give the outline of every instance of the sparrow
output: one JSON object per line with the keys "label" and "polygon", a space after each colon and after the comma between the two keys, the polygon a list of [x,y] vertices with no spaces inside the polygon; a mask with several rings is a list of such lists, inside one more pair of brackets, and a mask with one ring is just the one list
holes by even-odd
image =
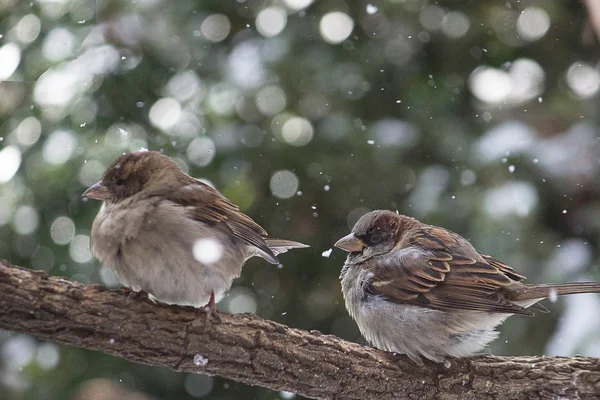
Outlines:
{"label": "sparrow", "polygon": [[293,241],[269,238],[266,231],[217,190],[199,180],[184,173],[174,161],[159,152],[151,151],[128,152],[116,159],[105,171],[101,180],[83,192],[83,197],[100,200],[104,202],[93,222],[91,234],[91,252],[98,260],[112,270],[122,284],[134,292],[144,291],[154,301],[205,309],[216,316],[215,304],[231,286],[233,279],[239,276],[246,260],[257,255],[273,264],[278,264],[277,255],[293,248],[303,248],[309,246]]}
{"label": "sparrow", "polygon": [[525,277],[500,261],[479,252],[462,236],[443,228],[425,224],[413,218],[385,210],[368,212],[356,222],[351,233],[336,242],[335,246],[349,253],[340,275],[342,290],[347,310],[358,326],[362,335],[376,348],[405,355],[421,365],[423,358],[448,365],[447,357],[468,357],[481,351],[499,335],[495,328],[511,315],[533,316],[529,308],[544,312],[549,312],[539,301],[552,296],[580,293],[600,293],[600,282],[590,282],[555,284],[523,284]]}

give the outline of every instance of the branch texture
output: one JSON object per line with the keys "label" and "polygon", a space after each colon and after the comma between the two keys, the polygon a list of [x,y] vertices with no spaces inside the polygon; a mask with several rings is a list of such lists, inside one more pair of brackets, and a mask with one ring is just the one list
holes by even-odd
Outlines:
{"label": "branch texture", "polygon": [[406,358],[344,341],[334,336],[294,329],[253,315],[221,313],[222,321],[204,327],[205,315],[192,308],[166,306],[128,297],[123,291],[110,291],[96,285],[86,285],[0,262],[0,329],[26,333],[55,342],[99,351],[139,363],[164,366],[179,371],[216,375],[252,385],[293,392],[312,398],[349,399],[531,399],[600,399],[600,359],[580,357],[506,357],[484,356],[461,360],[453,360],[449,368],[437,365],[417,366]]}

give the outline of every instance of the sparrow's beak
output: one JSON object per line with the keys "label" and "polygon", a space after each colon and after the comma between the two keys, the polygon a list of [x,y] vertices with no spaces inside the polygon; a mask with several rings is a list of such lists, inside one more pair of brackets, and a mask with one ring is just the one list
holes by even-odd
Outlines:
{"label": "sparrow's beak", "polygon": [[101,181],[88,188],[81,196],[84,197],[99,200],[105,200],[109,198],[110,194],[107,187],[103,185]]}
{"label": "sparrow's beak", "polygon": [[342,238],[336,242],[334,246],[339,248],[350,253],[355,252],[360,252],[366,247],[365,243],[354,235],[354,233],[350,233],[350,234]]}

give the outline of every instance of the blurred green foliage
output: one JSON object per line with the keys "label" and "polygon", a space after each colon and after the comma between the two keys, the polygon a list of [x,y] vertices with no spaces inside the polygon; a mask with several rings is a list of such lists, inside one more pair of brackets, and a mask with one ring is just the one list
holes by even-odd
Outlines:
{"label": "blurred green foliage", "polygon": [[[164,0],[40,1],[0,0],[0,258],[81,281],[115,285],[114,279],[88,252],[89,231],[100,204],[81,200],[81,194],[117,155],[144,147],[168,153],[193,175],[210,181],[274,236],[310,243],[311,248],[282,255],[280,268],[252,259],[220,308],[231,311],[254,311],[260,316],[302,329],[315,329],[362,343],[358,330],[345,311],[337,277],[346,256],[335,249],[329,257],[321,255],[366,211],[379,208],[392,209],[453,230],[470,239],[482,251],[511,264],[534,281],[600,280],[598,257],[600,217],[598,122],[599,48],[583,2],[382,0],[378,1],[239,0],[235,1]],[[4,332],[0,334],[0,390],[7,399],[36,399],[113,398],[172,398],[265,399],[293,397],[216,378],[174,373],[165,369],[136,365],[98,353],[39,342],[31,337]],[[553,314],[507,320],[491,350],[497,354],[600,354],[599,322],[588,317],[600,313],[598,296],[581,296],[549,304]],[[110,380],[129,393],[111,394]]]}

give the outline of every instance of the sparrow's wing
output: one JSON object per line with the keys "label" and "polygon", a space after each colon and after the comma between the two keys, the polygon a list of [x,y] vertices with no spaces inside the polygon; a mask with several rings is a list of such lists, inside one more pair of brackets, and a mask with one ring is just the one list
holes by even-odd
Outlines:
{"label": "sparrow's wing", "polygon": [[188,209],[192,218],[204,222],[215,225],[223,222],[233,235],[258,248],[263,254],[267,260],[273,263],[278,263],[275,255],[264,240],[268,233],[248,216],[240,211],[238,207],[218,191],[210,186],[198,180],[194,179],[189,185],[184,186],[177,190],[173,191],[166,195],[169,200],[182,205]]}
{"label": "sparrow's wing", "polygon": [[[533,315],[530,311],[509,301],[503,293],[503,288],[524,279],[509,267],[489,257],[477,260],[471,257],[456,254],[447,246],[448,240],[436,240],[435,230],[430,230],[422,237],[433,242],[424,247],[422,243],[414,243],[414,251],[409,251],[405,248],[392,250],[388,256],[374,258],[365,263],[365,268],[374,273],[365,284],[365,289],[368,293],[381,296],[390,301],[442,310],[457,309],[488,312]],[[427,251],[416,250],[425,248]],[[420,240],[417,236],[416,241]]]}
{"label": "sparrow's wing", "polygon": [[[514,271],[513,268],[491,257],[491,256],[480,253],[480,254],[487,263],[497,268],[511,279],[518,282],[522,281],[526,279],[526,277]],[[536,310],[545,313],[551,312],[544,306],[540,303],[535,303],[530,307]]]}
{"label": "sparrow's wing", "polygon": [[480,254],[484,259],[487,263],[495,267],[510,278],[515,281],[521,281],[526,279],[526,277],[514,271],[513,268],[491,257],[491,256],[480,253]]}

